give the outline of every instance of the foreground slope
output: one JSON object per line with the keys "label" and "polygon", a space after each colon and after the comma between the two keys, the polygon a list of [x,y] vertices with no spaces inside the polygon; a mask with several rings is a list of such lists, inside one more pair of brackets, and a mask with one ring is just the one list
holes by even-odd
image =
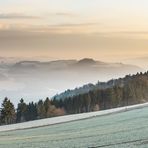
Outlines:
{"label": "foreground slope", "polygon": [[111,147],[120,148],[133,147],[144,148],[148,147],[148,107],[141,107],[136,109],[118,113],[106,115],[107,116],[99,116],[82,120],[75,121],[66,123],[58,124],[37,128],[4,132],[0,132],[0,148],[21,148],[19,147],[28,148],[54,148],[52,147],[61,148],[89,148],[95,147],[93,148],[102,147],[113,148]]}

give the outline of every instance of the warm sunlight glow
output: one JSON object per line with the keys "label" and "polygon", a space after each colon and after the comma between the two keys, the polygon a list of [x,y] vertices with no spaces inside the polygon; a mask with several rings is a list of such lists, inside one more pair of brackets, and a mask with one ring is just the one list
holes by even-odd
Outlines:
{"label": "warm sunlight glow", "polygon": [[[0,46],[1,44],[0,51],[1,56],[38,56],[40,55],[58,58],[78,58],[90,56],[99,59],[112,60],[112,55],[121,56],[125,56],[128,54],[127,58],[147,55],[148,53],[147,49],[148,45],[147,41],[148,37],[148,6],[148,1],[146,0],[98,0],[53,0],[55,1],[47,0],[26,0],[16,1],[18,0],[11,1],[7,0],[0,2]],[[65,52],[66,54],[61,57],[60,52]],[[78,50],[80,54],[76,54]],[[104,58],[109,56],[110,54],[110,58]],[[9,53],[13,50],[13,52]]]}

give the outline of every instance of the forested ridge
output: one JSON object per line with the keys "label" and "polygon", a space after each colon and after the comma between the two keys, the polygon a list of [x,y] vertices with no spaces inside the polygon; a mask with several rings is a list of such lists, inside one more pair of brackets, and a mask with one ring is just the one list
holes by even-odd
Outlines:
{"label": "forested ridge", "polygon": [[23,122],[33,120],[46,118],[63,115],[68,114],[73,114],[86,112],[102,110],[125,106],[141,103],[147,102],[148,100],[148,72],[144,72],[146,73],[138,73],[134,75],[128,75],[123,78],[118,79],[114,80],[111,80],[105,83],[98,83],[95,87],[95,88],[85,93],[80,94],[65,98],[57,99],[56,98],[56,97],[51,99],[47,98],[44,100],[39,100],[39,101],[35,103],[34,102],[28,103],[30,104],[25,103],[23,99],[20,100],[16,109],[15,108],[12,102],[7,98],[4,99],[2,105],[1,104],[0,119],[0,125],[15,123]]}

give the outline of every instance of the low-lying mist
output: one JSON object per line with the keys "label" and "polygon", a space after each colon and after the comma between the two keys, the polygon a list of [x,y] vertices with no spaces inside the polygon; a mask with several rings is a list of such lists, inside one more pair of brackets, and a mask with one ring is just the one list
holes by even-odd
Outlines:
{"label": "low-lying mist", "polygon": [[76,60],[61,60],[45,62],[28,60],[28,61],[7,62],[1,62],[0,67],[0,96],[1,100],[6,96],[12,100],[16,104],[23,97],[26,102],[33,101],[38,101],[39,99],[43,99],[47,97],[51,97],[68,89],[72,89],[76,87],[79,87],[85,84],[90,83],[96,83],[99,81],[105,81],[117,78],[122,77],[128,74],[132,74],[143,71],[143,69],[137,66],[119,63],[107,63],[86,58],[88,59]]}

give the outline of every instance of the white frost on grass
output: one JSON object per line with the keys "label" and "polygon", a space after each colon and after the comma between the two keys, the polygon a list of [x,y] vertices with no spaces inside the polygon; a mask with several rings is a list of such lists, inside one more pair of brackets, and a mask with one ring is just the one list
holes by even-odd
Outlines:
{"label": "white frost on grass", "polygon": [[35,128],[45,126],[57,124],[68,122],[79,120],[85,119],[97,116],[102,116],[115,113],[124,112],[124,111],[136,109],[146,107],[148,106],[148,103],[143,103],[145,104],[141,104],[129,106],[117,108],[101,111],[100,111],[85,113],[71,115],[67,115],[58,117],[49,118],[45,119],[37,120],[21,123],[8,125],[2,126],[0,126],[0,132],[10,131],[15,130],[27,129],[31,128]]}

